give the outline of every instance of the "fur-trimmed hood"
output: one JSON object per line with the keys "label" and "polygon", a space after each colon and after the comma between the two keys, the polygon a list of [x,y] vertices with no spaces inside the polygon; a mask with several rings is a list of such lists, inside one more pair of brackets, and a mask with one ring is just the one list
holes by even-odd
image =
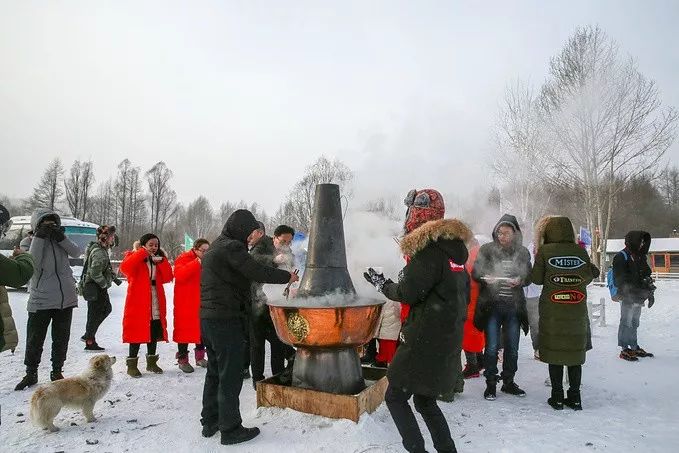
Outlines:
{"label": "fur-trimmed hood", "polygon": [[427,222],[402,238],[400,245],[402,253],[407,256],[412,256],[427,247],[430,243],[442,240],[460,240],[467,246],[474,237],[472,231],[462,222],[456,219],[441,219]]}
{"label": "fur-trimmed hood", "polygon": [[562,216],[544,216],[535,224],[535,235],[534,242],[538,249],[541,245],[551,243],[575,243],[575,236],[572,223],[568,217]]}

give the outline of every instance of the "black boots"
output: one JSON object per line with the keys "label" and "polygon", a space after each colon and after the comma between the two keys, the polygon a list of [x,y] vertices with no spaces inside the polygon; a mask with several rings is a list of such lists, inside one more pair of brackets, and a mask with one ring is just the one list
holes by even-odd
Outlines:
{"label": "black boots", "polygon": [[256,427],[250,428],[246,428],[241,425],[234,430],[227,432],[221,432],[221,445],[231,445],[240,443],[248,441],[260,434],[260,430]]}
{"label": "black boots", "polygon": [[569,389],[567,393],[567,398],[563,401],[564,405],[574,410],[578,411],[582,410],[581,397],[579,390],[575,390]]}
{"label": "black boots", "polygon": [[50,379],[53,383],[55,381],[64,379],[64,377],[61,371],[59,371],[55,370],[50,372]]}
{"label": "black boots", "polygon": [[103,351],[106,349],[100,346],[99,346],[95,340],[87,340],[86,343],[84,350],[89,351],[97,351],[95,352]]}
{"label": "black boots", "polygon": [[519,388],[517,384],[511,379],[505,379],[501,389],[502,392],[521,397],[525,396],[526,392]]}
{"label": "black boots", "polygon": [[206,438],[210,438],[211,437],[219,431],[219,426],[215,423],[213,424],[207,424],[203,426],[202,431],[202,436]]}
{"label": "black boots", "polygon": [[555,410],[563,410],[564,406],[564,396],[563,389],[552,389],[551,393],[551,397],[547,400],[548,404]]}
{"label": "black boots", "polygon": [[24,377],[20,382],[15,388],[15,391],[20,391],[26,388],[34,385],[38,383],[38,378],[37,371],[28,371]]}
{"label": "black boots", "polygon": [[486,400],[493,401],[496,399],[496,387],[497,383],[496,381],[492,379],[488,379],[487,381],[486,379],[487,386],[485,391],[484,392],[484,397]]}

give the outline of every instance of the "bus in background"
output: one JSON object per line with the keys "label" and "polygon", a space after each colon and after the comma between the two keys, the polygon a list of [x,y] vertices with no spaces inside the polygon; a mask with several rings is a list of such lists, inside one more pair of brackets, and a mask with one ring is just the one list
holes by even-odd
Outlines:
{"label": "bus in background", "polygon": [[[65,235],[72,241],[77,244],[80,249],[82,254],[79,258],[69,258],[71,267],[74,268],[74,275],[77,279],[81,271],[84,259],[84,253],[88,245],[92,241],[96,241],[97,224],[82,221],[76,218],[63,216],[61,219],[61,225],[65,230]],[[18,247],[21,241],[31,229],[31,216],[15,216],[10,219],[11,225],[5,237],[0,238],[0,253],[10,257],[15,247]]]}

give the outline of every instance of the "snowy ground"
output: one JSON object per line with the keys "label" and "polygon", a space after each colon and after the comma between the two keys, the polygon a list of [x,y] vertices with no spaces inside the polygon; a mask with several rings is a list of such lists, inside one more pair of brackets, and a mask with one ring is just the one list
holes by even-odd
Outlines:
{"label": "snowy ground", "polygon": [[[200,434],[199,415],[204,369],[185,375],[175,367],[173,343],[159,345],[160,364],[166,371],[161,377],[145,373],[141,379],[130,379],[125,373],[126,347],[119,342],[125,286],[112,289],[113,313],[101,328],[99,342],[118,358],[113,385],[108,395],[95,408],[98,423],[86,424],[82,415],[66,409],[55,420],[62,432],[48,434],[33,427],[27,417],[31,390],[16,392],[12,389],[22,376],[26,318],[26,293],[12,291],[10,298],[22,341],[15,355],[4,353],[0,358],[0,395],[2,418],[0,429],[0,450],[6,452],[206,451],[271,452],[402,452],[399,436],[384,404],[372,415],[364,415],[358,424],[345,420],[336,421],[286,410],[256,408],[255,393],[249,380],[244,383],[240,401],[245,426],[259,426],[263,433],[253,441],[238,447],[220,447],[218,437],[203,439]],[[521,399],[500,393],[495,403],[482,400],[483,379],[467,380],[465,391],[454,403],[441,403],[460,452],[532,452],[597,451],[626,452],[679,451],[679,414],[674,408],[674,385],[679,375],[679,282],[659,282],[655,308],[643,311],[640,332],[640,345],[656,354],[655,358],[629,364],[617,357],[618,304],[608,302],[607,327],[594,326],[594,347],[583,370],[583,412],[567,410],[556,412],[545,403],[550,389],[543,385],[547,374],[546,365],[533,360],[529,337],[522,337],[517,381],[529,394]],[[83,371],[89,357],[79,339],[84,330],[86,311],[83,306],[75,311],[68,359],[64,371],[67,376]],[[41,383],[48,379],[50,340],[48,336],[40,372]],[[606,294],[606,288],[593,288],[589,296],[596,301]],[[98,445],[89,446],[86,440],[98,440]],[[434,451],[427,434],[429,450]]]}

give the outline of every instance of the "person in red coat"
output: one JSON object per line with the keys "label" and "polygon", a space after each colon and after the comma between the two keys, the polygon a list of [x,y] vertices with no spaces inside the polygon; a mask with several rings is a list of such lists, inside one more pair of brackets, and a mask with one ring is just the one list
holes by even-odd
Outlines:
{"label": "person in red coat", "polygon": [[120,267],[121,272],[127,277],[128,285],[123,318],[123,343],[129,343],[129,355],[127,359],[127,373],[133,377],[140,377],[141,373],[138,368],[138,355],[141,343],[147,343],[147,365],[146,370],[158,374],[164,372],[158,365],[158,356],[156,352],[157,341],[167,341],[166,314],[166,301],[163,284],[173,281],[172,269],[164,253],[160,247],[160,241],[153,233],[147,233],[140,238],[141,248],[125,257]]}
{"label": "person in red coat", "polygon": [[195,343],[195,357],[197,366],[208,367],[205,358],[205,348],[201,341],[200,322],[200,287],[201,261],[205,252],[209,249],[209,241],[201,238],[195,241],[191,250],[184,252],[175,259],[174,266],[175,283],[174,288],[174,320],[173,341],[178,343],[178,351],[176,356],[180,370],[189,373],[193,372],[194,368],[190,365],[188,355],[188,343]]}
{"label": "person in red coat", "polygon": [[[479,377],[483,362],[483,350],[485,346],[485,338],[484,333],[478,330],[473,324],[474,315],[479,294],[479,283],[470,278],[470,300],[467,309],[467,318],[464,325],[464,329],[462,346],[465,354],[466,364],[462,374],[465,379],[475,377]],[[477,240],[474,238],[469,254],[466,269],[471,277],[480,246]]]}

